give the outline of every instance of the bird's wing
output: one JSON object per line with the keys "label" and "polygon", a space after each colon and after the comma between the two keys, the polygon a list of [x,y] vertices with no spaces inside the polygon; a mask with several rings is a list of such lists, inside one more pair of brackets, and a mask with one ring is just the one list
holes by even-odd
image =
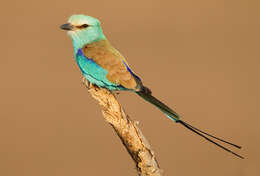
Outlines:
{"label": "bird's wing", "polygon": [[88,58],[91,59],[98,65],[104,69],[108,72],[106,76],[107,79],[114,84],[120,85],[128,89],[137,90],[141,90],[139,89],[143,86],[142,85],[140,78],[133,73],[130,68],[123,56],[115,49],[111,46],[107,40],[100,40],[102,41],[95,42],[91,44],[84,46],[82,50],[84,55]]}

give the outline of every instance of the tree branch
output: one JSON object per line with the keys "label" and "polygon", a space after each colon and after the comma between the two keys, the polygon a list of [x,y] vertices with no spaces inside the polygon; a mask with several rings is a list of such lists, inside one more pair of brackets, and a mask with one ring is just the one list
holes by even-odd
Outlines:
{"label": "tree branch", "polygon": [[85,84],[93,98],[97,100],[101,106],[103,115],[106,120],[113,128],[121,140],[123,144],[134,161],[135,162],[137,171],[139,176],[161,176],[162,172],[159,167],[159,165],[151,148],[148,142],[143,135],[141,131],[137,126],[137,123],[129,118],[129,117],[124,111],[122,107],[121,107],[113,93],[104,88],[100,88],[94,85],[90,84],[87,80],[83,78],[83,83]]}

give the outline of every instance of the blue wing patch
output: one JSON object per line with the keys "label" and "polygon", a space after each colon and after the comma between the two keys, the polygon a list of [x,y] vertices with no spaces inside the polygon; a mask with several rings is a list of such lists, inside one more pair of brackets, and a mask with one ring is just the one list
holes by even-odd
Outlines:
{"label": "blue wing patch", "polygon": [[131,74],[133,76],[138,80],[141,81],[141,80],[138,76],[134,74],[127,64],[124,60],[122,60],[127,69]]}

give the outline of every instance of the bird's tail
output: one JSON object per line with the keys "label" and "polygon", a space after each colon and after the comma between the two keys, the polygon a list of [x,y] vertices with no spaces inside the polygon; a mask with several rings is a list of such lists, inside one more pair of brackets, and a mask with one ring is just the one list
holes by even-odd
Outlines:
{"label": "bird's tail", "polygon": [[[216,137],[197,128],[187,123],[180,119],[180,116],[174,111],[155,97],[151,95],[151,93],[148,88],[144,87],[145,88],[143,91],[135,92],[145,100],[154,105],[159,109],[165,114],[167,115],[167,117],[176,122],[182,125],[186,128],[190,130],[196,134],[202,137],[208,141],[227,151],[240,158],[244,159],[244,157],[232,151],[216,142],[213,139],[217,140],[230,145],[237,148],[241,149],[241,146],[228,142],[220,138]],[[144,91],[147,89],[149,91]]]}

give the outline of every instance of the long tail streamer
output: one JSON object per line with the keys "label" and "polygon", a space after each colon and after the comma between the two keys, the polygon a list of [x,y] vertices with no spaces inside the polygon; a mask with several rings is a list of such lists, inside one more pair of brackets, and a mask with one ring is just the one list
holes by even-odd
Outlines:
{"label": "long tail streamer", "polygon": [[181,120],[180,120],[176,121],[176,122],[181,124],[188,129],[192,131],[200,136],[204,138],[208,141],[223,149],[228,152],[229,152],[238,157],[244,159],[244,157],[238,154],[223,146],[209,138],[202,134],[200,133],[203,133],[211,137],[223,142],[231,145],[237,148],[241,149],[241,146],[239,146],[235,144],[228,142],[222,139],[216,137],[207,133],[203,132],[202,131],[197,129],[198,128],[193,128],[192,126]]}
{"label": "long tail streamer", "polygon": [[[229,152],[238,157],[244,159],[244,157],[234,152],[220,144],[216,142],[213,139],[216,139],[217,140],[230,145],[239,149],[243,148],[242,147],[214,136],[199,129],[181,120],[180,121],[180,116],[174,111],[166,105],[156,98],[149,93],[142,91],[138,92],[135,92],[145,100],[156,106],[158,108],[170,118],[170,119],[175,121],[175,122],[180,124],[194,133],[202,137],[208,141],[212,143],[226,151]],[[211,140],[209,137],[214,138],[212,139]]]}

